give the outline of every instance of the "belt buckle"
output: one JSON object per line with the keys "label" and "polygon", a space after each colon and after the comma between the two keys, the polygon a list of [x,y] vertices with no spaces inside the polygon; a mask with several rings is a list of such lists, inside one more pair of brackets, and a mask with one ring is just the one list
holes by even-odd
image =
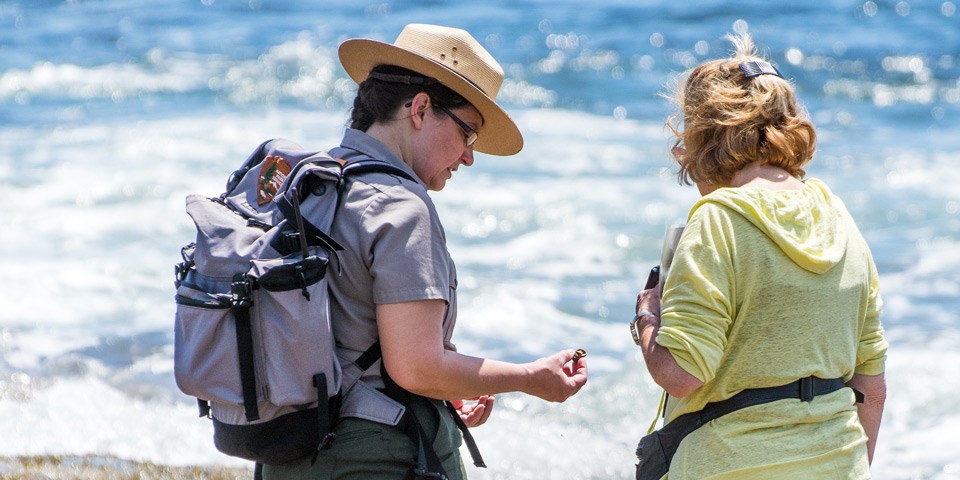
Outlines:
{"label": "belt buckle", "polygon": [[804,402],[809,402],[813,400],[816,396],[815,387],[815,383],[816,377],[810,376],[800,379],[800,400]]}

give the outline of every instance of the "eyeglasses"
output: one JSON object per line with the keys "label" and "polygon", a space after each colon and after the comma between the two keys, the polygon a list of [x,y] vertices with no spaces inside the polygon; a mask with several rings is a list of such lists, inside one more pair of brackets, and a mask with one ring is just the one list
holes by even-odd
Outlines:
{"label": "eyeglasses", "polygon": [[[467,124],[445,107],[435,103],[434,106],[450,117],[464,132],[466,145],[468,147],[472,146],[476,141],[478,137],[478,132]],[[405,104],[404,107],[408,108],[412,105],[412,101]]]}
{"label": "eyeglasses", "polygon": [[465,135],[466,145],[468,147],[472,146],[476,141],[478,137],[478,132],[467,124],[445,107],[439,104],[435,104],[436,107],[451,118],[463,131]]}

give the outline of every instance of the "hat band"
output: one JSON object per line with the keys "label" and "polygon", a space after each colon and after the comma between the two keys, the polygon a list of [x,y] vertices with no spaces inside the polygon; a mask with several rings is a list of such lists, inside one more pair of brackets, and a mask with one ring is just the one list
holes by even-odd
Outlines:
{"label": "hat band", "polygon": [[406,75],[401,75],[376,72],[370,72],[368,77],[390,83],[394,83],[418,85],[432,85],[440,83],[437,79],[429,77],[421,77]]}
{"label": "hat band", "polygon": [[[434,78],[424,76],[422,77],[406,75],[391,74],[376,72],[369,72],[368,77],[391,83],[395,83],[427,86],[442,83],[438,80]],[[453,70],[447,69],[453,73],[486,95],[485,90],[472,80]]]}

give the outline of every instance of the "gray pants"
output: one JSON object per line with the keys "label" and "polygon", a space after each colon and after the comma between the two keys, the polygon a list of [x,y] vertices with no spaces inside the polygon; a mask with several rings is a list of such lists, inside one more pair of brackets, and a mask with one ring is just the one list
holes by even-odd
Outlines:
{"label": "gray pants", "polygon": [[[264,465],[263,480],[402,480],[415,462],[417,454],[417,446],[400,427],[395,427],[357,418],[343,418],[335,429],[336,438],[331,446],[321,451],[313,465],[310,456],[283,466]],[[463,440],[448,410],[440,401],[415,397],[411,405],[434,448],[450,480],[466,480],[466,473],[458,450]]]}

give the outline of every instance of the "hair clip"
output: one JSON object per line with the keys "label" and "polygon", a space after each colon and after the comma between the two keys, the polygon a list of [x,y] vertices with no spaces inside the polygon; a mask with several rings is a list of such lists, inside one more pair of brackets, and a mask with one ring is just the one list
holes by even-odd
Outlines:
{"label": "hair clip", "polygon": [[368,76],[375,79],[390,83],[396,83],[418,85],[431,85],[439,83],[437,79],[429,77],[421,77],[406,75],[400,75],[377,72],[371,72]]}
{"label": "hair clip", "polygon": [[746,78],[750,78],[761,75],[773,75],[782,78],[782,76],[775,66],[765,61],[759,60],[761,61],[754,61],[744,62],[739,65],[740,70],[742,71]]}

